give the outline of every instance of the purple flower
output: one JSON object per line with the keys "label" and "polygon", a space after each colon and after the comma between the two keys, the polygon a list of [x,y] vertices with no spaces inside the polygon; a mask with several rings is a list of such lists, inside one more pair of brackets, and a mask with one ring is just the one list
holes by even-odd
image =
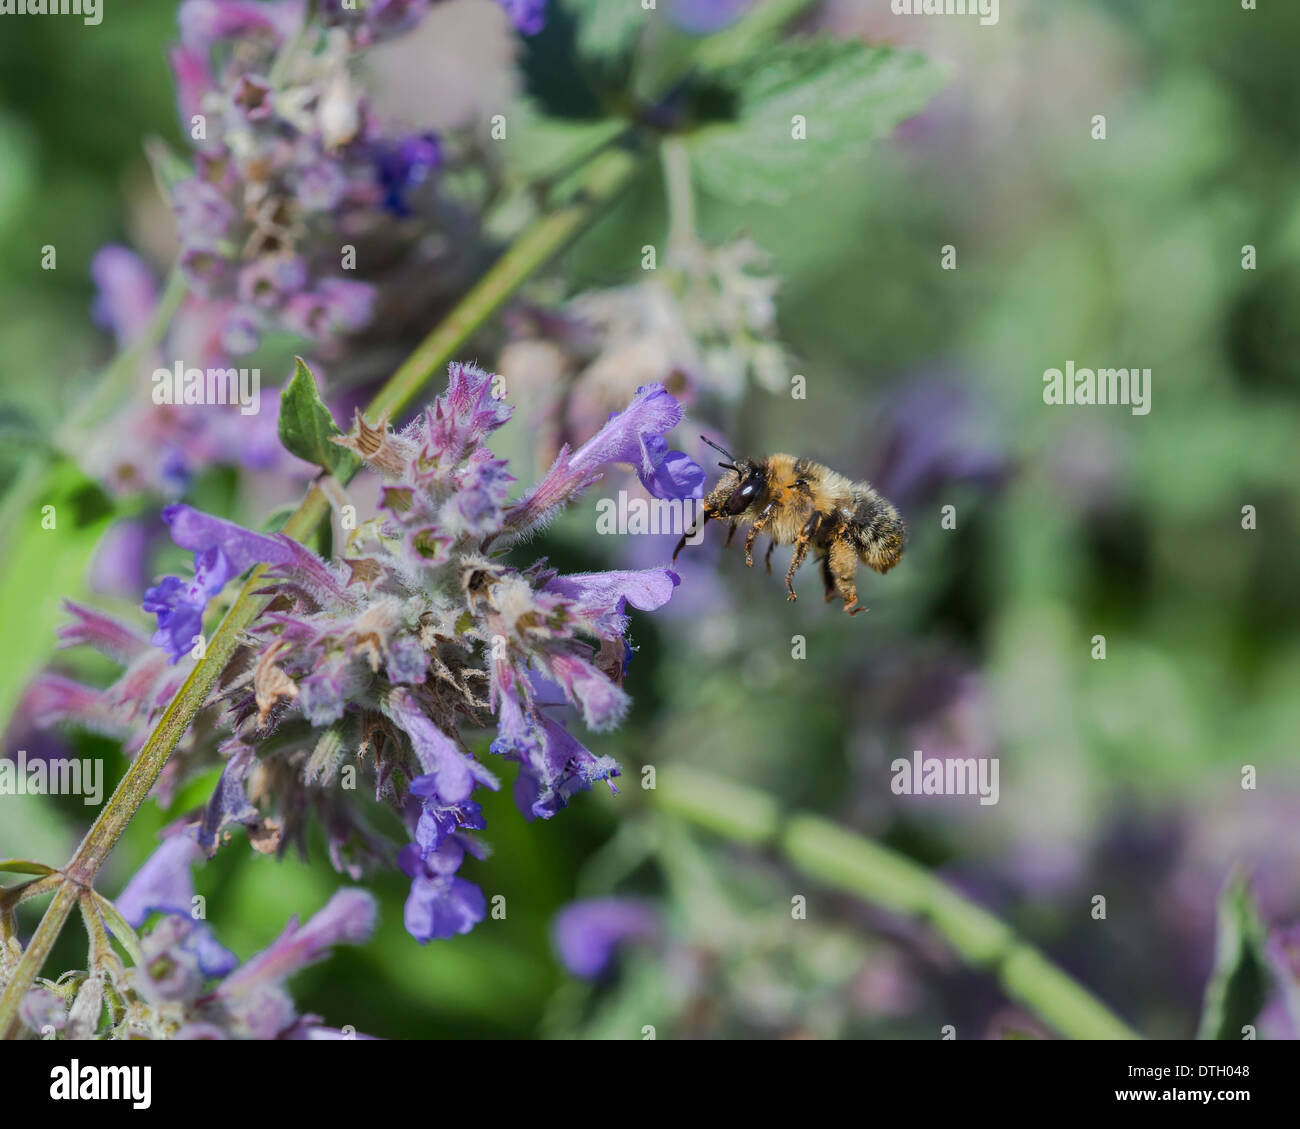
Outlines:
{"label": "purple flower", "polygon": [[297,199],[308,211],[325,212],[331,211],[342,201],[347,185],[347,179],[336,162],[321,160],[300,170],[297,176]]}
{"label": "purple flower", "polygon": [[611,757],[596,757],[561,725],[543,716],[537,718],[524,737],[510,737],[503,729],[490,748],[491,752],[516,761],[522,766],[513,791],[518,809],[529,819],[550,819],[567,805],[573,794],[590,789],[596,781],[609,781],[622,773]]}
{"label": "purple flower", "polygon": [[302,289],[306,283],[308,275],[306,263],[298,256],[289,255],[265,256],[242,267],[238,275],[237,288],[240,299],[253,306],[264,310],[273,308]]}
{"label": "purple flower", "polygon": [[292,34],[303,18],[303,3],[299,0],[273,0],[269,3],[258,0],[184,0],[178,13],[182,45],[191,50],[205,52],[221,40],[265,36],[275,45]]}
{"label": "purple flower", "polygon": [[190,247],[208,248],[225,236],[235,218],[235,209],[214,184],[195,176],[179,182],[172,189],[172,206],[177,218],[179,236],[183,245]]}
{"label": "purple flower", "polygon": [[292,918],[280,937],[261,953],[253,957],[227,978],[216,991],[227,1002],[267,984],[278,984],[297,971],[323,958],[333,946],[340,944],[360,944],[368,940],[375,928],[376,905],[372,896],[361,889],[344,889],[336,892],[325,905],[300,928]]}
{"label": "purple flower", "polygon": [[405,928],[421,944],[434,939],[445,939],[468,932],[486,916],[486,902],[482,891],[472,883],[454,874],[463,860],[464,847],[454,839],[448,839],[436,850],[425,852],[415,844],[410,845],[399,854],[399,866],[413,880],[404,913]]}
{"label": "purple flower", "polygon": [[703,498],[705,471],[684,452],[668,450],[667,443],[661,436],[650,435],[641,437],[641,460],[636,465],[637,473],[642,485],[655,497],[666,499],[698,499]]}
{"label": "purple flower", "polygon": [[544,523],[560,505],[596,480],[608,465],[620,463],[634,466],[645,488],[657,497],[682,499],[701,496],[705,472],[679,451],[669,451],[663,437],[682,420],[682,405],[661,385],[646,385],[638,389],[635,398],[624,411],[614,413],[600,431],[574,453],[562,449],[544,479],[507,513],[508,524],[523,532]]}
{"label": "purple flower", "polygon": [[151,913],[156,912],[190,915],[194,890],[190,867],[204,857],[195,840],[184,834],[174,834],[166,838],[129,882],[116,901],[117,908],[132,926],[139,928]]}
{"label": "purple flower", "polygon": [[224,976],[237,966],[239,958],[219,944],[206,923],[193,918],[194,889],[191,866],[204,857],[197,843],[184,832],[168,836],[125,887],[115,904],[127,922],[137,929],[155,912],[184,919],[185,927],[172,927],[178,946],[191,957],[196,971],[206,977]]}
{"label": "purple flower", "polygon": [[689,34],[701,36],[715,33],[735,22],[751,4],[753,0],[669,0],[667,15],[671,23]]}
{"label": "purple flower", "polygon": [[145,593],[144,610],[157,616],[158,628],[151,641],[168,652],[173,663],[192,646],[195,636],[202,634],[202,618],[208,602],[235,576],[262,562],[314,589],[342,596],[336,579],[316,556],[285,535],[261,535],[179,503],[161,511],[175,544],[194,552],[194,578],[188,585],[175,576],[167,576]]}
{"label": "purple flower", "polygon": [[383,192],[383,206],[402,219],[411,215],[406,194],[427,181],[441,162],[442,156],[440,142],[434,133],[424,133],[409,136],[379,147],[375,154],[375,166]]}
{"label": "purple flower", "polygon": [[530,36],[537,34],[544,28],[546,20],[547,0],[498,0],[513,24],[523,35]]}
{"label": "purple flower", "polygon": [[463,751],[423,713],[408,690],[394,690],[389,697],[389,707],[395,720],[408,735],[425,773],[412,782],[412,791],[417,795],[434,797],[443,805],[457,805],[467,800],[475,786],[480,784],[496,791],[500,786],[494,775]]}
{"label": "purple flower", "polygon": [[571,602],[573,612],[588,620],[602,637],[622,635],[627,629],[626,607],[628,603],[641,610],[656,610],[668,603],[680,581],[677,573],[664,567],[640,570],[614,571],[556,576],[547,582],[544,591],[561,595]]}
{"label": "purple flower", "polygon": [[560,959],[570,973],[584,979],[595,979],[609,969],[619,949],[637,941],[653,940],[659,933],[658,917],[654,909],[647,903],[627,898],[610,897],[573,902],[560,911],[553,924],[553,940]]}
{"label": "purple flower", "polygon": [[133,601],[147,580],[146,563],[151,537],[151,524],[139,519],[124,519],[114,523],[107,529],[96,547],[90,575],[91,586],[94,591]]}
{"label": "purple flower", "polygon": [[151,271],[135,253],[124,247],[110,244],[101,248],[92,259],[91,272],[97,291],[93,308],[95,323],[113,332],[119,347],[126,345],[140,334],[152,316],[157,298],[157,288]]}
{"label": "purple flower", "polygon": [[[411,882],[405,914],[408,930],[421,941],[466,932],[485,915],[483,892],[457,872],[468,856],[481,857],[479,788],[498,789],[498,779],[470,751],[465,733],[496,724],[492,752],[518,764],[514,798],[527,819],[548,819],[599,780],[612,785],[620,766],[584,746],[553,709],[572,706],[592,731],[608,730],[625,716],[630,702],[624,689],[630,608],[660,609],[678,588],[678,574],[663,568],[559,576],[541,560],[521,568],[490,552],[491,542],[517,533],[507,523],[508,469],[487,444],[511,413],[493,394],[498,379],[470,365],[452,364],[445,393],[400,433],[358,415],[351,433],[335,438],[385,476],[377,518],[357,530],[339,561],[328,564],[285,535],[256,533],[181,504],[162,511],[174,542],[196,555],[192,581],[167,576],[148,592],[145,607],[159,618],[154,640],[167,654],[146,647],[133,632],[87,610],[64,632],[68,642],[93,644],[131,665],[108,692],[42,680],[45,705],[104,728],[126,727],[128,750],[139,738],[130,721],[154,717],[181,682],[171,665],[199,632],[209,599],[244,570],[262,565],[261,590],[274,598],[247,630],[238,662],[168,768],[167,787],[174,790],[187,767],[226,762],[211,799],[187,830],[204,852],[214,853],[231,825],[243,825],[253,846],[270,853],[306,839],[309,814],[320,813],[334,865],[350,873],[392,854],[337,780],[360,769],[373,777],[374,795],[394,813],[411,839],[397,860]],[[558,464],[567,483],[551,500],[560,505],[613,458],[667,460],[661,433],[678,423],[682,408],[660,388],[647,388],[574,457]],[[291,1000],[278,988],[264,992],[237,1029],[275,1034],[294,1021]]]}

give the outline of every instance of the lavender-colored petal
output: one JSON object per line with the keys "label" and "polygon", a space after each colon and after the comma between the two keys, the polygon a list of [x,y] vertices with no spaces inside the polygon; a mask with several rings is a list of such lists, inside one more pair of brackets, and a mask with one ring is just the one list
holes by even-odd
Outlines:
{"label": "lavender-colored petal", "polygon": [[279,983],[300,969],[325,957],[333,946],[340,944],[360,944],[369,939],[374,929],[376,917],[375,899],[365,890],[350,888],[337,891],[324,906],[300,928],[293,919],[278,939],[263,952],[252,958],[225,980],[218,990],[224,997],[234,996],[261,985]]}
{"label": "lavender-colored petal", "polygon": [[586,979],[596,979],[610,967],[618,950],[631,942],[653,939],[659,932],[658,916],[651,905],[632,899],[611,897],[573,902],[560,911],[553,923],[553,940],[561,961],[573,975]]}
{"label": "lavender-colored petal", "polygon": [[113,332],[120,348],[138,337],[153,315],[158,296],[157,288],[153,273],[139,256],[123,246],[109,244],[100,249],[91,260],[91,274],[97,289],[93,310],[95,322]]}
{"label": "lavender-colored petal", "polygon": [[486,900],[481,890],[471,882],[458,876],[432,878],[421,876],[413,879],[404,912],[404,923],[407,930],[421,944],[434,939],[446,939],[459,934],[467,933],[486,916]]}
{"label": "lavender-colored petal", "polygon": [[437,797],[442,804],[452,805],[467,801],[477,782],[495,790],[499,788],[499,783],[493,774],[464,752],[425,715],[413,697],[407,691],[395,690],[390,696],[389,703],[393,718],[408,735],[426,773],[415,782],[421,789],[415,794]]}
{"label": "lavender-colored petal", "polygon": [[496,0],[505,10],[512,23],[521,34],[528,36],[536,35],[545,28],[548,0]]}
{"label": "lavender-colored petal", "polygon": [[117,908],[132,927],[140,928],[151,912],[172,913],[187,917],[191,915],[194,892],[191,866],[203,858],[203,853],[196,842],[185,833],[168,836],[130,880],[116,901]]}

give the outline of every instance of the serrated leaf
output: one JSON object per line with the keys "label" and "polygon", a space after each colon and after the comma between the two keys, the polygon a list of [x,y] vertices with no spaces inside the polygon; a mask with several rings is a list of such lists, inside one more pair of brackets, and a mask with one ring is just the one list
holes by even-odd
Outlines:
{"label": "serrated leaf", "polygon": [[628,51],[653,14],[643,9],[640,0],[563,0],[564,6],[577,22],[577,46],[583,57],[602,62],[616,61]]}
{"label": "serrated leaf", "polygon": [[343,434],[320,398],[314,378],[305,362],[299,357],[295,357],[295,372],[281,393],[281,408],[279,420],[279,436],[282,443],[291,453],[328,471],[333,474],[347,458],[346,450],[329,441],[331,437]]}
{"label": "serrated leaf", "polygon": [[[735,120],[701,127],[687,139],[695,181],[708,191],[735,202],[784,203],[805,188],[817,184],[839,164],[863,153],[871,142],[890,134],[899,123],[919,112],[945,81],[940,67],[918,53],[851,42],[807,39],[778,45],[760,58],[717,71],[716,82],[734,98]],[[806,137],[796,140],[793,135],[796,114],[806,122]]]}
{"label": "serrated leaf", "polygon": [[570,119],[545,115],[531,99],[520,99],[508,113],[509,125],[506,142],[506,156],[512,173],[529,182],[549,179],[583,161],[616,137],[626,128],[627,123],[620,118]]}
{"label": "serrated leaf", "polygon": [[1265,952],[1266,930],[1247,882],[1239,876],[1233,876],[1227,884],[1219,900],[1215,962],[1213,971],[1207,987],[1198,1035],[1199,1039],[1242,1040],[1244,1027],[1253,1023],[1264,1003],[1268,992],[1269,974]]}

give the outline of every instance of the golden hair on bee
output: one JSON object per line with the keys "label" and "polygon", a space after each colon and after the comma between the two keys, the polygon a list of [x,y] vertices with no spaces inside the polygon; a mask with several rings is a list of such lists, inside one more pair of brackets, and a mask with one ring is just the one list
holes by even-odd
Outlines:
{"label": "golden hair on bee", "polygon": [[897,509],[865,482],[855,482],[820,463],[778,452],[759,460],[737,458],[702,436],[703,441],[729,458],[719,465],[727,471],[704,500],[699,526],[688,530],[673,552],[674,561],[692,535],[712,518],[729,522],[727,546],[740,526],[749,526],[744,545],[746,566],[753,567],[752,547],[760,532],[770,537],[764,565],[771,571],[770,558],[776,545],[792,544],[796,547],[786,574],[787,601],[797,600],[792,578],[811,550],[820,561],[827,603],[838,596],[850,616],[869,609],[857,603],[856,572],[859,562],[884,575],[900,561],[906,538],[905,525]]}

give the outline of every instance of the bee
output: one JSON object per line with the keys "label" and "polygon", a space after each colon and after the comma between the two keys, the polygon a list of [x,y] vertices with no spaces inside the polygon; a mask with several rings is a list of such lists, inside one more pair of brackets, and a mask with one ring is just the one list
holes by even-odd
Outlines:
{"label": "bee", "polygon": [[819,463],[785,454],[774,454],[761,460],[739,459],[701,435],[701,439],[730,460],[718,464],[727,471],[703,501],[701,519],[680,540],[673,554],[674,562],[689,539],[711,519],[729,521],[728,547],[740,525],[749,525],[744,545],[746,566],[753,567],[753,545],[760,532],[770,537],[764,564],[770,574],[772,552],[778,544],[793,544],[795,549],[786,574],[787,601],[796,601],[793,576],[812,550],[820,561],[827,603],[839,595],[849,616],[869,610],[857,603],[856,572],[859,561],[884,575],[899,562],[907,533],[899,511],[865,482],[855,482]]}

